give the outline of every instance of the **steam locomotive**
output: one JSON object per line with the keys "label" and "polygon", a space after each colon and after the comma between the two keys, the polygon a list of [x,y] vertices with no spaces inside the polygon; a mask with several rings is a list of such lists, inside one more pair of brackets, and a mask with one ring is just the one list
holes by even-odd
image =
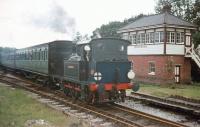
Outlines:
{"label": "steam locomotive", "polygon": [[131,43],[128,41],[120,39],[108,38],[100,38],[98,39],[93,39],[88,43],[80,44],[76,44],[71,41],[63,41],[65,40],[55,41],[51,42],[26,48],[14,50],[2,50],[0,54],[0,63],[2,66],[20,73],[30,79],[42,82],[46,86],[56,88],[60,88],[68,96],[78,99],[84,100],[89,103],[104,103],[109,102],[124,101],[126,94],[126,90],[129,89],[138,90],[139,87],[133,81],[135,74],[132,69],[132,63],[128,61],[127,52],[127,46]]}

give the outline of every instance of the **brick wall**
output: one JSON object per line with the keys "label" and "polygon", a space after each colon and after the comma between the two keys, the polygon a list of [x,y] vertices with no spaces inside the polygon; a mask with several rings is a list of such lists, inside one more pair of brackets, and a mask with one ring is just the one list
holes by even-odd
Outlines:
{"label": "brick wall", "polygon": [[[180,79],[181,83],[190,83],[191,81],[191,68],[190,59],[188,58],[184,58],[184,56],[171,56],[155,55],[149,56],[146,55],[142,56],[129,56],[129,60],[132,61],[133,61],[133,70],[135,71],[136,75],[135,81],[136,80],[145,82],[158,83],[162,84],[165,83],[174,83],[174,77],[175,77],[174,73],[174,69],[175,65],[179,65],[181,66]],[[155,75],[150,75],[149,72],[149,62],[155,62]]]}

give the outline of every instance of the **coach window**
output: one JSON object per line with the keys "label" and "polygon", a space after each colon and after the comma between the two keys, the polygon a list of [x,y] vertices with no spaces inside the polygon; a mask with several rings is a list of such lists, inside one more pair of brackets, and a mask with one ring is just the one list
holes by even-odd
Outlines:
{"label": "coach window", "polygon": [[44,49],[44,60],[46,60],[46,49]]}
{"label": "coach window", "polygon": [[24,50],[24,60],[26,60],[26,52]]}
{"label": "coach window", "polygon": [[45,60],[46,52],[44,48],[43,54],[44,52],[44,62]]}
{"label": "coach window", "polygon": [[41,57],[43,57],[42,54],[42,50],[40,48],[40,60],[44,59]]}
{"label": "coach window", "polygon": [[35,48],[35,54],[34,52],[35,56],[34,54],[34,60],[37,60],[37,50]]}
{"label": "coach window", "polygon": [[20,60],[22,60],[22,52],[20,52]]}
{"label": "coach window", "polygon": [[31,50],[31,60],[33,60],[33,50]]}
{"label": "coach window", "polygon": [[46,58],[47,50],[45,47],[44,52],[44,60],[48,59]]}
{"label": "coach window", "polygon": [[44,48],[42,52],[43,60],[44,62],[45,59],[45,52]]}
{"label": "coach window", "polygon": [[43,60],[44,59],[43,50],[41,50],[41,60]]}
{"label": "coach window", "polygon": [[22,60],[24,60],[24,52],[22,52]]}
{"label": "coach window", "polygon": [[18,53],[16,53],[16,55],[15,59],[18,60]]}
{"label": "coach window", "polygon": [[39,59],[38,58],[38,53],[36,52],[38,52],[36,48],[35,53],[35,60]]}
{"label": "coach window", "polygon": [[29,51],[26,51],[26,60],[29,60]]}
{"label": "coach window", "polygon": [[27,51],[27,60],[30,60],[30,51]]}
{"label": "coach window", "polygon": [[43,49],[43,60],[45,60],[45,49]]}
{"label": "coach window", "polygon": [[25,59],[28,60],[28,51],[25,52],[26,56],[25,54]]}
{"label": "coach window", "polygon": [[20,54],[18,52],[17,59],[18,60],[20,60]]}
{"label": "coach window", "polygon": [[22,52],[22,60],[24,60],[24,52]]}
{"label": "coach window", "polygon": [[24,54],[22,56],[24,57],[21,59],[25,60],[25,53],[24,50],[22,54]]}
{"label": "coach window", "polygon": [[21,56],[22,54],[22,60],[24,60],[24,53],[22,52]]}
{"label": "coach window", "polygon": [[28,57],[27,51],[25,51],[25,60],[27,60],[27,55]]}
{"label": "coach window", "polygon": [[39,59],[40,55],[39,57],[40,53],[40,50],[38,48],[37,53],[37,60],[39,60]]}
{"label": "coach window", "polygon": [[37,60],[37,49],[35,49],[35,60]]}
{"label": "coach window", "polygon": [[33,49],[32,51],[32,60],[36,59],[35,58],[35,53]]}
{"label": "coach window", "polygon": [[30,50],[26,53],[28,53],[28,60],[30,60]]}
{"label": "coach window", "polygon": [[31,53],[30,59],[33,60],[33,50],[32,49],[30,53]]}
{"label": "coach window", "polygon": [[40,60],[40,54],[41,50],[39,48],[38,53],[38,60]]}
{"label": "coach window", "polygon": [[44,56],[44,50],[42,50],[42,59],[44,62],[44,58],[45,54]]}
{"label": "coach window", "polygon": [[149,73],[147,74],[151,75],[155,75],[155,62],[149,62]]}
{"label": "coach window", "polygon": [[23,60],[23,54],[24,53],[20,52],[20,60]]}

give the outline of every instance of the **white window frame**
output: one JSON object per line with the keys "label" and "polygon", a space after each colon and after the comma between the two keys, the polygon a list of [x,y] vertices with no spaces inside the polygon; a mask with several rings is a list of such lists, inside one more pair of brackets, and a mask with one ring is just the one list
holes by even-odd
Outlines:
{"label": "white window frame", "polygon": [[[159,32],[159,43],[164,43],[164,32],[162,31]],[[161,37],[163,37],[162,39]],[[163,33],[161,34],[161,33]],[[162,35],[162,36],[161,35]]]}
{"label": "white window frame", "polygon": [[[167,43],[174,44],[175,44],[176,36],[175,37],[175,32],[173,32],[167,31]],[[173,36],[172,37],[172,35],[173,35]]]}
{"label": "white window frame", "polygon": [[[155,61],[149,61],[148,64],[148,74],[151,75],[155,75],[156,69]],[[155,66],[152,66],[153,65]]]}
{"label": "white window frame", "polygon": [[154,42],[156,43],[160,43],[160,32],[155,32],[154,37]]}
{"label": "white window frame", "polygon": [[149,43],[152,44],[154,44],[155,40],[155,36],[154,32],[150,32],[149,34],[150,34],[149,40],[150,39]]}
{"label": "white window frame", "polygon": [[150,33],[146,33],[145,36],[145,44],[149,44],[150,40]]}
{"label": "white window frame", "polygon": [[181,44],[184,44],[185,40],[185,36],[184,32],[181,32],[181,38],[180,36],[181,42]]}
{"label": "white window frame", "polygon": [[145,42],[145,33],[141,33],[141,40],[140,40],[143,45]]}
{"label": "white window frame", "polygon": [[141,34],[137,34],[137,36],[136,41],[137,39],[136,44],[141,44],[141,40],[142,42],[141,38]]}
{"label": "white window frame", "polygon": [[135,45],[136,43],[136,34],[130,34],[129,39],[131,41],[132,45]]}

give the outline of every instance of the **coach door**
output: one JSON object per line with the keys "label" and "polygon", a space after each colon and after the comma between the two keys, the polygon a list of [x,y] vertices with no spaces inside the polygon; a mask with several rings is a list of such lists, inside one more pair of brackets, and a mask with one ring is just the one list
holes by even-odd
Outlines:
{"label": "coach door", "polygon": [[175,72],[174,70],[175,76],[175,83],[180,83],[180,67],[182,66],[178,65],[175,65]]}

